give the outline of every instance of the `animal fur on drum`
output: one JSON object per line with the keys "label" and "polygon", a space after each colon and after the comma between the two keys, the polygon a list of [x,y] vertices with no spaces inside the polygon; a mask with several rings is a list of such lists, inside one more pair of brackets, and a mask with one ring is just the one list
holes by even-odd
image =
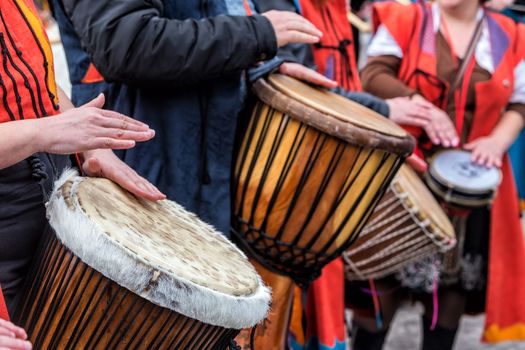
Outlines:
{"label": "animal fur on drum", "polygon": [[[93,221],[83,211],[76,195],[76,189],[83,180],[76,171],[66,170],[55,183],[53,193],[47,205],[47,213],[49,221],[60,241],[85,263],[117,283],[151,302],[207,324],[233,329],[241,329],[251,327],[262,321],[267,315],[271,298],[270,291],[262,282],[257,274],[258,286],[255,292],[246,296],[234,296],[207,288],[163,270],[158,266],[153,266],[113,240]],[[176,203],[177,217],[181,220],[195,221],[196,217]],[[200,228],[204,234],[221,236],[218,238],[227,241],[222,235],[203,222]],[[70,193],[71,197],[66,199],[62,195],[61,187],[68,181],[72,181]],[[242,257],[246,258],[240,249],[234,248]]]}

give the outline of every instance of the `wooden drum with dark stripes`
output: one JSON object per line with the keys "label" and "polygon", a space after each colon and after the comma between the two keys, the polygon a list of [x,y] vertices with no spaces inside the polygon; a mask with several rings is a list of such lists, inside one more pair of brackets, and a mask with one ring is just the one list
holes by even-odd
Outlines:
{"label": "wooden drum with dark stripes", "polygon": [[258,99],[254,108],[237,155],[233,188],[234,192],[233,227],[239,241],[259,262],[277,272],[288,275],[297,282],[305,284],[319,275],[322,267],[340,255],[356,238],[406,156],[412,152],[414,143],[412,138],[402,129],[377,113],[334,93],[312,87],[290,77],[274,74],[266,80],[261,79],[254,84],[254,91]]}
{"label": "wooden drum with dark stripes", "polygon": [[346,280],[362,280],[382,278],[394,273],[409,264],[439,252],[443,253],[452,249],[457,244],[453,226],[439,204],[416,173],[407,165],[403,165],[374,211],[370,219],[357,240],[344,254]]}
{"label": "wooden drum with dark stripes", "polygon": [[42,243],[18,309],[13,320],[25,328],[36,349],[226,349],[241,329],[251,327],[263,320],[267,314],[270,295],[268,289],[261,284],[259,276],[243,254],[220,234],[175,203],[168,200],[156,203],[139,200],[108,180],[79,177],[69,172],[58,181],[48,206],[48,216],[54,231]]}

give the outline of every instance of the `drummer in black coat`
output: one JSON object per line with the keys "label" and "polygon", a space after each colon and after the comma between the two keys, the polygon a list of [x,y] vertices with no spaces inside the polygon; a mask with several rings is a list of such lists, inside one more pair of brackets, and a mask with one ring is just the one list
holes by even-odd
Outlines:
{"label": "drummer in black coat", "polygon": [[149,124],[158,131],[155,141],[118,153],[121,158],[166,193],[169,198],[176,201],[225,234],[230,232],[230,172],[237,119],[246,94],[244,71],[258,62],[274,57],[278,47],[294,41],[312,43],[317,42],[321,34],[314,26],[296,14],[272,11],[261,15],[257,14],[251,1],[243,0],[204,1],[200,0],[118,0],[108,1],[70,0],[52,0],[54,13],[59,24],[68,61],[73,88],[73,102],[79,106],[101,91],[106,92],[108,106]]}

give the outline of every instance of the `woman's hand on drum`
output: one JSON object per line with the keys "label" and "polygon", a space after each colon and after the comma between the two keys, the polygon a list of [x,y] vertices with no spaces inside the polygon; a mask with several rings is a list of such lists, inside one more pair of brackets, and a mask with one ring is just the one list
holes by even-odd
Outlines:
{"label": "woman's hand on drum", "polygon": [[432,143],[436,145],[441,145],[444,147],[456,147],[459,143],[459,138],[457,134],[456,129],[449,116],[445,112],[440,109],[433,107],[430,112],[431,116],[431,120],[424,128]]}
{"label": "woman's hand on drum", "polygon": [[295,13],[288,11],[279,11],[273,10],[261,14],[268,19],[274,30],[278,47],[282,47],[290,43],[300,43],[313,44],[318,42],[322,36],[322,32],[319,30],[310,22],[303,17]]}
{"label": "woman's hand on drum", "polygon": [[153,185],[148,181],[139,175],[125,163],[116,156],[112,150],[96,150],[86,152],[81,155],[82,161],[82,168],[86,175],[96,177],[104,177],[113,181],[137,196],[149,200],[155,201],[164,199],[167,197],[162,193]]}
{"label": "woman's hand on drum", "polygon": [[149,141],[156,133],[145,124],[116,112],[102,110],[105,100],[102,94],[82,107],[67,110],[55,117],[36,119],[29,122],[37,123],[37,129],[35,143],[38,151],[59,154],[71,154],[96,149],[128,149],[134,147],[136,142]]}
{"label": "woman's hand on drum", "polygon": [[286,62],[279,67],[279,73],[281,73],[309,83],[321,86],[328,88],[334,88],[338,85],[336,81],[329,79],[316,71],[298,63]]}
{"label": "woman's hand on drum", "polygon": [[31,343],[27,339],[27,335],[24,329],[19,327],[8,321],[0,319],[0,350],[27,350],[32,349]]}
{"label": "woman's hand on drum", "polygon": [[472,161],[478,164],[486,167],[491,168],[495,166],[499,168],[502,164],[502,159],[505,152],[504,147],[501,147],[499,142],[496,137],[488,136],[486,137],[481,137],[465,145],[464,144],[464,148],[472,153],[471,158]]}
{"label": "woman's hand on drum", "polygon": [[415,126],[423,128],[429,124],[431,120],[431,110],[434,106],[425,100],[414,100],[407,97],[399,97],[395,98],[385,100],[388,105],[390,110],[389,119],[397,124]]}

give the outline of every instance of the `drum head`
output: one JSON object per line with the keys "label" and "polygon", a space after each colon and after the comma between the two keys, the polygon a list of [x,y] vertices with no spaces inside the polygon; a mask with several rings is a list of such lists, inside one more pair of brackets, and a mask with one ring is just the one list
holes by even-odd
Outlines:
{"label": "drum head", "polygon": [[340,120],[346,122],[351,123],[362,128],[375,131],[386,135],[398,137],[406,137],[407,133],[400,127],[388,119],[365,107],[344,97],[332,92],[315,88],[300,81],[284,75],[274,74],[269,77],[269,81],[271,85],[284,94],[306,105]]}
{"label": "drum head", "polygon": [[454,229],[447,216],[439,204],[416,173],[407,165],[403,165],[400,169],[394,180],[393,185],[397,184],[408,197],[410,201],[413,205],[413,209],[419,211],[420,215],[432,221],[433,225],[435,225],[443,235],[451,238],[455,238]]}
{"label": "drum head", "polygon": [[[50,200],[48,215],[59,239],[84,262],[117,283],[153,302],[203,322],[228,328],[245,328],[264,319],[269,301],[268,291],[262,286],[258,275],[243,253],[219,233],[174,202],[168,200],[153,202],[140,200],[109,180],[64,175]],[[238,310],[243,305],[248,309]]]}
{"label": "drum head", "polygon": [[501,174],[499,170],[495,168],[487,168],[476,164],[471,161],[471,153],[465,151],[455,150],[449,150],[440,152],[433,157],[429,171],[436,180],[446,187],[455,189],[468,194],[473,194],[490,193],[497,188],[501,180]]}

